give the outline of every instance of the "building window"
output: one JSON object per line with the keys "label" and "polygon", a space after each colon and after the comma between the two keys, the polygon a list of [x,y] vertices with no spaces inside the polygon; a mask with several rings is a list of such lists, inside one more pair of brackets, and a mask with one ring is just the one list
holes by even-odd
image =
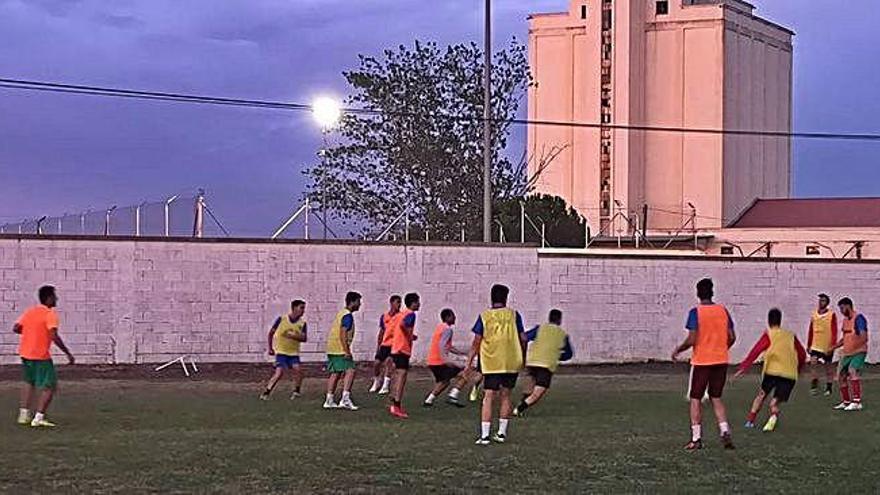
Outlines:
{"label": "building window", "polygon": [[734,254],[734,250],[733,246],[721,246],[720,251],[721,255],[732,255]]}
{"label": "building window", "polygon": [[656,3],[656,15],[667,15],[669,10],[669,4],[668,0],[658,0]]}
{"label": "building window", "polygon": [[587,19],[587,6],[582,4],[580,14],[581,12],[581,19]]}
{"label": "building window", "polygon": [[602,17],[602,30],[610,30],[612,26],[612,10],[604,10]]}
{"label": "building window", "polygon": [[821,247],[812,245],[813,246],[806,246],[806,255],[811,256],[819,256],[820,254],[820,248]]}

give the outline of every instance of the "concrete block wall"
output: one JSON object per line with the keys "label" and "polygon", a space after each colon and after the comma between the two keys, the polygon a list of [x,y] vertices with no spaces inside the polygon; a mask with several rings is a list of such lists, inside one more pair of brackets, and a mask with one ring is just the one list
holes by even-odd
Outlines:
{"label": "concrete block wall", "polygon": [[[562,309],[576,349],[576,363],[619,362],[668,358],[672,348],[684,337],[683,326],[687,311],[694,303],[693,284],[704,275],[715,278],[719,300],[729,306],[741,338],[733,353],[736,359],[742,358],[763,329],[767,310],[775,304],[785,311],[785,324],[803,336],[817,292],[852,296],[871,324],[880,317],[877,287],[880,280],[880,262],[741,260],[701,258],[593,256],[541,254],[531,247],[337,244],[247,241],[224,242],[144,239],[44,239],[1,237],[0,242],[0,318],[8,328],[20,312],[35,302],[35,290],[45,282],[59,287],[61,333],[83,363],[155,363],[188,353],[205,362],[266,362],[266,335],[269,325],[295,298],[306,299],[311,341],[303,346],[305,360],[322,361],[328,328],[348,289],[364,294],[363,310],[356,315],[357,335],[353,346],[359,359],[371,359],[375,345],[377,323],[391,293],[420,292],[423,304],[417,326],[416,361],[422,361],[440,310],[451,306],[458,315],[456,346],[467,347],[470,328],[479,312],[487,306],[489,286],[502,282],[513,288],[511,305],[520,310],[527,325],[538,324],[552,306]],[[17,363],[17,336],[7,331],[0,332],[0,363]],[[871,349],[880,345],[874,337]]]}
{"label": "concrete block wall", "polygon": [[[574,339],[575,350],[582,362],[609,362],[669,359],[672,350],[686,335],[684,328],[687,313],[695,303],[695,282],[701,278],[710,276],[715,281],[717,301],[726,305],[735,322],[739,340],[732,349],[732,358],[738,362],[744,357],[766,327],[767,310],[775,306],[783,310],[783,325],[796,333],[805,345],[810,316],[820,292],[828,292],[835,303],[840,297],[849,296],[854,299],[857,309],[867,316],[871,330],[880,320],[880,264],[868,262],[832,262],[714,259],[688,258],[608,257],[604,258],[541,256],[542,289],[548,286],[553,303],[565,312],[565,326]],[[880,337],[871,337],[871,361],[880,354]]]}

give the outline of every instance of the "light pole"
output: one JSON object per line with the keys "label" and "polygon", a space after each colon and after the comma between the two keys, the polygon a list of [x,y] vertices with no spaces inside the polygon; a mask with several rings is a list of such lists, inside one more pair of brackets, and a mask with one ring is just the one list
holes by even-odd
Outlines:
{"label": "light pole", "polygon": [[[326,96],[316,98],[313,102],[312,107],[313,116],[321,128],[322,134],[322,149],[319,153],[323,166],[326,166],[326,157],[328,146],[327,136],[331,129],[337,125],[342,113],[340,105],[337,100]],[[321,206],[323,230],[323,237],[326,241],[328,232],[327,219],[326,191],[322,193]],[[308,220],[308,209],[306,212],[306,223]]]}
{"label": "light pole", "polygon": [[492,160],[491,152],[492,148],[491,103],[492,41],[491,36],[491,0],[485,0],[484,61],[484,103],[483,181],[483,241],[487,243],[491,242],[492,210],[491,172]]}

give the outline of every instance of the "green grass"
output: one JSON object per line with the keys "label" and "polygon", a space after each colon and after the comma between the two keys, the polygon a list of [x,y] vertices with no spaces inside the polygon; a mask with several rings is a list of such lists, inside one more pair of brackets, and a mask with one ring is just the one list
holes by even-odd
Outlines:
{"label": "green grass", "polygon": [[388,416],[381,401],[357,389],[355,398],[364,408],[357,412],[320,410],[320,381],[308,381],[305,401],[289,402],[285,383],[267,404],[256,400],[260,384],[207,382],[195,383],[92,380],[65,383],[50,416],[62,426],[54,430],[33,430],[14,425],[17,391],[15,382],[0,382],[0,398],[8,413],[0,426],[0,493],[57,492],[336,492],[386,493],[439,492],[597,492],[601,493],[668,492],[878,492],[880,485],[874,469],[880,444],[880,421],[872,398],[880,395],[880,383],[866,379],[867,409],[857,414],[831,411],[832,398],[810,397],[803,383],[786,409],[777,432],[744,431],[740,425],[757,385],[757,376],[749,376],[729,387],[726,397],[738,450],[722,451],[710,411],[704,424],[707,449],[688,453],[681,449],[688,436],[687,404],[683,399],[685,373],[679,375],[559,376],[545,402],[511,425],[509,444],[478,447],[473,445],[478,424],[477,407],[456,410],[443,404],[426,411],[418,405],[430,382],[412,380],[407,400],[412,419],[402,422]]}

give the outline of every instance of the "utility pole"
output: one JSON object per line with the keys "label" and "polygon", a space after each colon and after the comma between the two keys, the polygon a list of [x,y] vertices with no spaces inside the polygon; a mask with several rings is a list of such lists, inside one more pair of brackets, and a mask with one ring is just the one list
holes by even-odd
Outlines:
{"label": "utility pole", "polygon": [[[322,188],[321,209],[323,229],[323,239],[327,240],[328,236],[327,213],[326,194],[326,190]],[[326,164],[326,156],[329,148],[327,136],[330,129],[326,127],[322,129],[322,136],[323,148],[321,151],[321,156],[322,164]],[[308,210],[307,212],[306,221],[308,218]]]}
{"label": "utility pole", "polygon": [[487,243],[491,242],[492,212],[492,192],[491,177],[492,157],[491,152],[492,148],[491,97],[492,48],[491,29],[491,0],[485,0],[484,59],[484,116],[483,171],[483,241]]}

